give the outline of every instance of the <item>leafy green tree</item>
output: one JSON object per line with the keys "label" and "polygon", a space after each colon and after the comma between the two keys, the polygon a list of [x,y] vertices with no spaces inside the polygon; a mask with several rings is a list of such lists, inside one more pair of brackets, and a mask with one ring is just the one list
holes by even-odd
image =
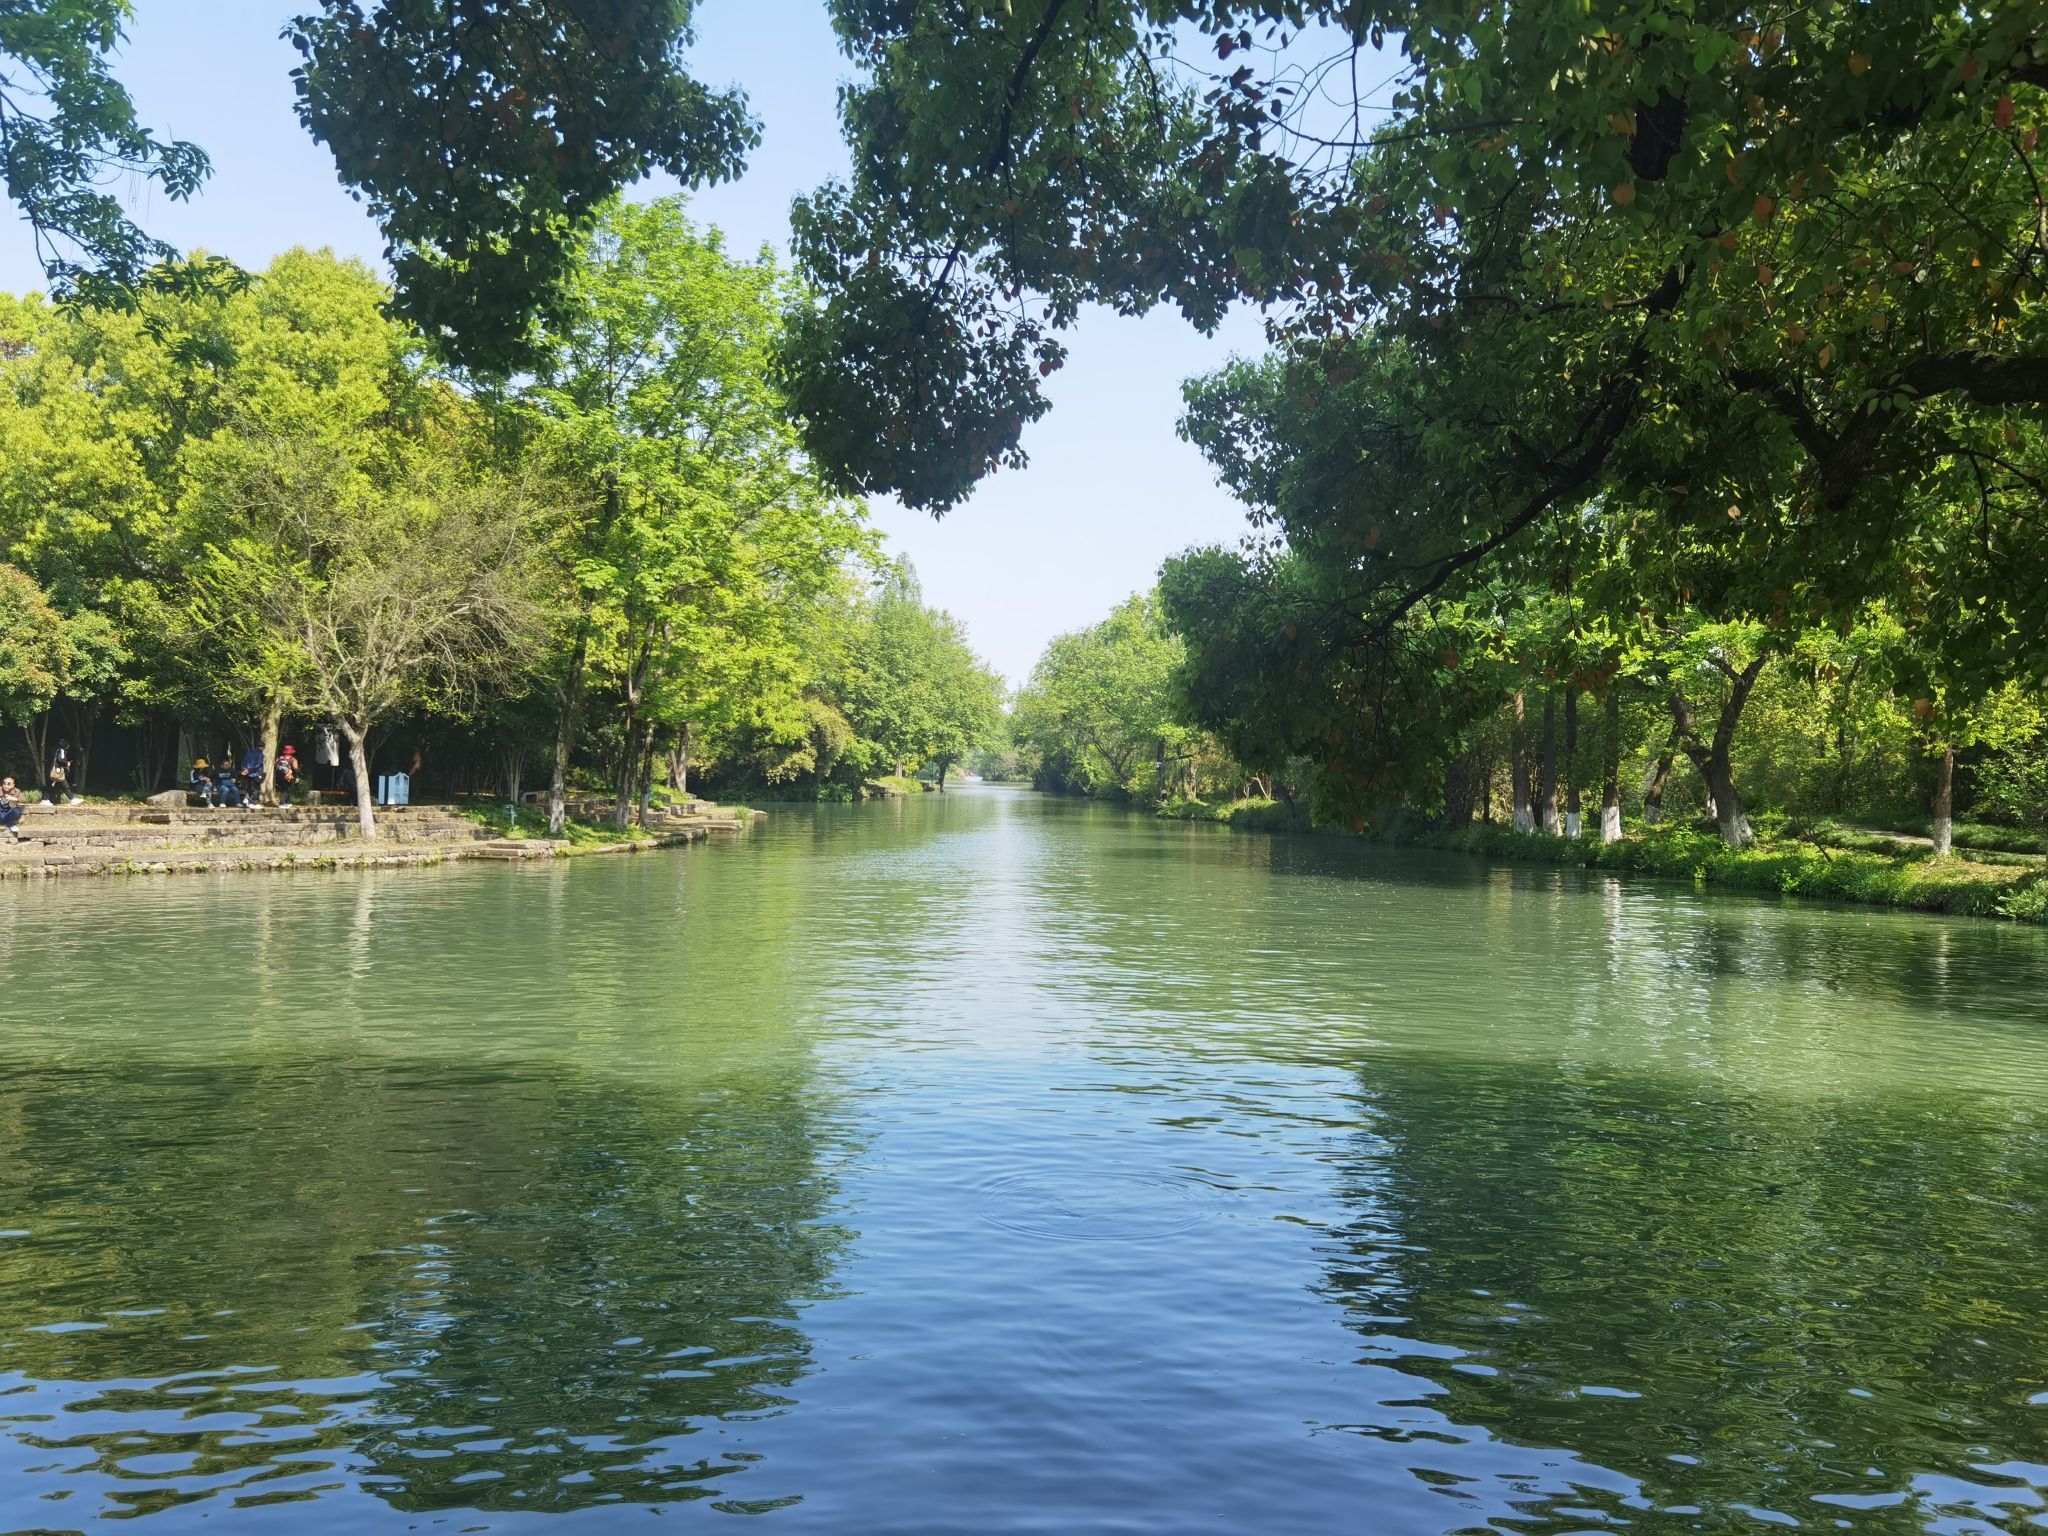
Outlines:
{"label": "leafy green tree", "polygon": [[247,530],[219,549],[195,582],[195,605],[220,614],[250,614],[263,652],[300,703],[335,723],[347,747],[362,836],[375,838],[374,795],[366,742],[374,727],[407,710],[460,696],[521,668],[545,622],[531,530],[537,516],[531,489],[499,476],[465,474],[461,466],[425,459],[364,483],[345,460],[297,476],[290,495],[243,508]]}
{"label": "leafy green tree", "polygon": [[302,122],[333,153],[343,182],[366,200],[385,233],[396,284],[394,311],[460,363],[493,372],[532,362],[541,339],[534,322],[558,328],[576,312],[568,287],[586,233],[621,189],[658,169],[689,185],[735,176],[759,134],[737,90],[713,90],[684,72],[680,58],[692,39],[693,0],[465,0],[456,4],[362,4],[355,0],[323,0],[319,11],[294,18],[285,33],[307,60],[294,74]]}
{"label": "leafy green tree", "polygon": [[[687,74],[681,59],[692,39],[693,0],[464,0],[454,6],[323,0],[284,29],[305,60],[293,73],[302,123],[333,152],[341,178],[379,220],[398,284],[393,309],[462,364],[500,372],[533,361],[537,320],[560,317],[563,283],[597,211],[622,188],[659,169],[690,185],[734,176],[759,135],[739,91],[713,89]],[[192,196],[211,169],[199,145],[158,138],[138,122],[131,100],[108,66],[133,11],[129,0],[15,0],[0,10],[0,178],[30,224],[54,291],[128,306],[147,290],[196,291],[236,277],[224,264],[188,266],[128,217],[122,201],[103,189],[113,175],[152,181],[175,200]]]}
{"label": "leafy green tree", "polygon": [[1125,600],[1100,624],[1053,639],[1015,704],[1015,735],[1037,749],[1041,786],[1130,799],[1181,792],[1189,795],[1200,734],[1185,724],[1176,675],[1186,659],[1182,640],[1168,628],[1155,595],[1139,593]]}
{"label": "leafy green tree", "polygon": [[150,293],[132,311],[58,310],[36,301],[10,301],[1,320],[9,341],[0,364],[11,386],[0,398],[0,535],[15,560],[37,574],[63,608],[105,613],[126,650],[119,686],[91,693],[97,703],[119,696],[128,711],[221,715],[255,722],[267,756],[275,757],[281,715],[296,702],[285,658],[299,654],[298,637],[263,634],[255,604],[200,612],[191,583],[205,573],[220,587],[219,551],[245,532],[255,509],[303,495],[314,505],[346,504],[349,481],[365,485],[381,471],[433,402],[416,343],[380,313],[385,290],[365,268],[322,253],[289,251],[259,277],[229,291]]}
{"label": "leafy green tree", "polygon": [[924,764],[935,771],[937,786],[943,791],[949,770],[993,741],[1001,727],[1004,687],[1001,678],[990,670],[969,647],[964,629],[945,615],[933,629],[937,643],[932,647],[929,683],[935,695],[934,714],[936,725],[924,755]]}
{"label": "leafy green tree", "polygon": [[[105,709],[119,700],[124,670],[130,658],[129,645],[120,625],[106,613],[86,607],[66,616],[64,626],[68,665],[60,697],[68,715],[73,757],[67,780],[74,796],[83,788],[88,774],[96,725]],[[38,734],[37,752],[40,764],[48,764],[50,752],[47,728]]]}
{"label": "leafy green tree", "polygon": [[561,704],[550,790],[550,825],[563,824],[568,769],[593,672],[621,704],[613,772],[621,821],[647,785],[664,732],[676,740],[700,718],[728,710],[726,684],[758,690],[773,676],[789,702],[800,692],[796,650],[802,616],[838,584],[843,566],[870,547],[859,509],[827,493],[802,460],[780,396],[765,375],[792,292],[766,253],[751,263],[732,260],[718,235],[692,227],[678,198],[641,206],[617,204],[606,211],[567,279],[564,317],[547,339],[547,360],[523,394],[532,445],[574,487],[554,532],[554,557],[574,600],[557,672]]}
{"label": "leafy green tree", "polygon": [[[13,565],[0,564],[0,713],[24,728],[49,709],[63,686],[71,663],[64,620],[32,577]],[[43,753],[41,744],[31,733],[29,743],[39,771]]]}
{"label": "leafy green tree", "polygon": [[130,300],[138,290],[181,275],[181,268],[161,266],[176,253],[130,219],[124,200],[106,188],[113,179],[151,184],[175,201],[189,199],[210,172],[208,158],[196,144],[159,138],[138,120],[132,99],[107,67],[133,11],[129,0],[16,0],[0,9],[0,183],[19,208],[54,292],[60,295]]}
{"label": "leafy green tree", "polygon": [[[2009,674],[1999,637],[2048,630],[2048,549],[2036,511],[2047,463],[2034,425],[2048,401],[2048,260],[2038,159],[2048,47],[2030,8],[1832,2],[1773,17],[1733,4],[1660,10],[1549,0],[1504,10],[1451,4],[1023,3],[997,8],[919,1],[834,7],[843,38],[866,73],[847,100],[853,175],[799,207],[798,248],[827,301],[795,330],[786,360],[816,453],[849,484],[943,508],[1016,453],[1064,328],[1089,301],[1136,312],[1166,302],[1204,328],[1236,301],[1265,307],[1275,351],[1191,386],[1185,428],[1267,535],[1250,557],[1203,556],[1164,583],[1201,716],[1249,757],[1312,749],[1332,811],[1359,810],[1441,784],[1466,725],[1490,714],[1486,685],[1440,659],[1471,654],[1463,626],[1492,627],[1502,592],[1551,586],[1586,543],[1629,578],[1588,594],[1621,633],[1637,616],[1772,626],[1779,640],[1885,600],[1907,613],[1928,588],[1992,613],[1950,657],[1981,685]],[[1388,112],[1341,94],[1382,45],[1396,51]],[[1700,761],[1715,764],[1717,731],[1694,722]],[[1570,685],[1551,712],[1569,736]]]}
{"label": "leafy green tree", "polygon": [[825,685],[853,729],[864,772],[892,766],[898,777],[921,765],[936,768],[941,786],[947,770],[990,739],[997,729],[1002,691],[1000,681],[974,655],[956,618],[925,605],[915,570],[900,561],[888,570],[870,601],[857,612],[843,653],[840,673]]}
{"label": "leafy green tree", "polygon": [[[1298,394],[1328,397],[1350,377],[1415,366],[1407,386],[1449,393],[1433,454],[1462,447],[1511,478],[1468,508],[1478,538],[1510,537],[1602,473],[1630,430],[1699,390],[1731,407],[1724,442],[1810,457],[1829,499],[1888,469],[1880,439],[1960,408],[1995,411],[2043,394],[2032,303],[2013,293],[2033,269],[2035,189],[2029,167],[2048,49],[2027,9],[1914,0],[1877,11],[1838,0],[1771,21],[1733,3],[1655,12],[1554,0],[1502,14],[1438,0],[1274,6],[1256,1],[839,4],[832,9],[847,49],[866,72],[845,107],[854,175],[799,207],[800,247],[830,300],[816,328],[797,334],[807,415],[845,473],[869,486],[908,482],[940,506],[994,465],[981,426],[1006,445],[1037,411],[1035,345],[1092,300],[1136,310],[1168,302],[1203,327],[1240,299],[1268,306],[1305,367]],[[1398,50],[1384,114],[1364,94],[1372,50]],[[1307,49],[1331,54],[1316,92],[1291,86]],[[1797,377],[1814,421],[1774,390]],[[1889,403],[1859,405],[1858,386],[1889,382]],[[1940,169],[1961,154],[1970,167],[1959,184]],[[1342,97],[1348,62],[1362,94]]]}

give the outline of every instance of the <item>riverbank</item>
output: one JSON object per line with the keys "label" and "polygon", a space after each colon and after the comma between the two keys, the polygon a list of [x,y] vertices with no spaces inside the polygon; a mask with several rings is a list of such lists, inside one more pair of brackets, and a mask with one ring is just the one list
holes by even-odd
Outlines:
{"label": "riverbank", "polygon": [[[1956,857],[1937,861],[1925,850],[1884,834],[1820,823],[1803,829],[1789,824],[1750,850],[1729,849],[1717,836],[1685,827],[1633,828],[1619,843],[1520,833],[1492,824],[1437,831],[1397,819],[1361,834],[1389,845],[1442,849],[1506,860],[1685,879],[1705,889],[1812,899],[2035,923],[2048,922],[2048,868],[2035,856],[1964,847]],[[1280,801],[1251,799],[1216,805],[1182,801],[1162,808],[1160,814],[1175,819],[1212,821],[1251,831],[1340,831],[1310,826],[1305,814]]]}
{"label": "riverbank", "polygon": [[544,818],[527,810],[510,819],[491,807],[414,806],[380,809],[376,839],[362,839],[353,809],[322,807],[283,809],[164,808],[121,801],[74,806],[31,806],[22,817],[22,842],[0,841],[0,880],[90,876],[212,874],[418,867],[473,860],[524,861],[658,850],[743,831],[762,812],[698,804],[690,813],[666,818],[655,826],[616,828],[605,822],[571,821],[560,836],[548,836]]}

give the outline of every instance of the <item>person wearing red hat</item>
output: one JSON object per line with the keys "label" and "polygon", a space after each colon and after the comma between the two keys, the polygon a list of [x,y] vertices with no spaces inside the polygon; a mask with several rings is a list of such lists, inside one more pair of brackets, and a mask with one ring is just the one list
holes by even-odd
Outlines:
{"label": "person wearing red hat", "polygon": [[282,807],[290,807],[293,803],[293,793],[302,778],[294,746],[286,745],[282,749],[275,765],[275,784],[278,804]]}

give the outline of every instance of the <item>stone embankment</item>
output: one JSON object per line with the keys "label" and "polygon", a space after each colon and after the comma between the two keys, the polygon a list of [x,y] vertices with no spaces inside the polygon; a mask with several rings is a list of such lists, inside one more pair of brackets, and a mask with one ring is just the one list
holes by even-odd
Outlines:
{"label": "stone embankment", "polygon": [[0,879],[78,875],[208,873],[254,870],[326,870],[427,865],[469,859],[528,860],[601,853],[625,853],[674,846],[744,829],[750,813],[701,804],[664,817],[636,839],[574,846],[567,840],[508,836],[447,808],[428,805],[379,809],[376,840],[363,840],[354,809],[335,806],[262,809],[174,807],[152,804],[91,804],[79,806],[28,806],[20,822],[21,843],[0,836]]}

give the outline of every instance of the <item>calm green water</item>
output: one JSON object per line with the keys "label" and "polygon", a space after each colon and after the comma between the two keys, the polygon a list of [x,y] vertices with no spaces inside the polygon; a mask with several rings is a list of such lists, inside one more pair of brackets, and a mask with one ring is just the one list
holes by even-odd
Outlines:
{"label": "calm green water", "polygon": [[65,885],[0,893],[0,1530],[72,1530],[135,1516],[151,1531],[623,1530],[756,1513],[786,1531],[1362,1531],[2029,1530],[2048,1516],[2048,943],[2035,932],[1757,903],[1299,839],[1233,835],[991,789],[878,807],[781,811],[749,842],[573,866]]}

